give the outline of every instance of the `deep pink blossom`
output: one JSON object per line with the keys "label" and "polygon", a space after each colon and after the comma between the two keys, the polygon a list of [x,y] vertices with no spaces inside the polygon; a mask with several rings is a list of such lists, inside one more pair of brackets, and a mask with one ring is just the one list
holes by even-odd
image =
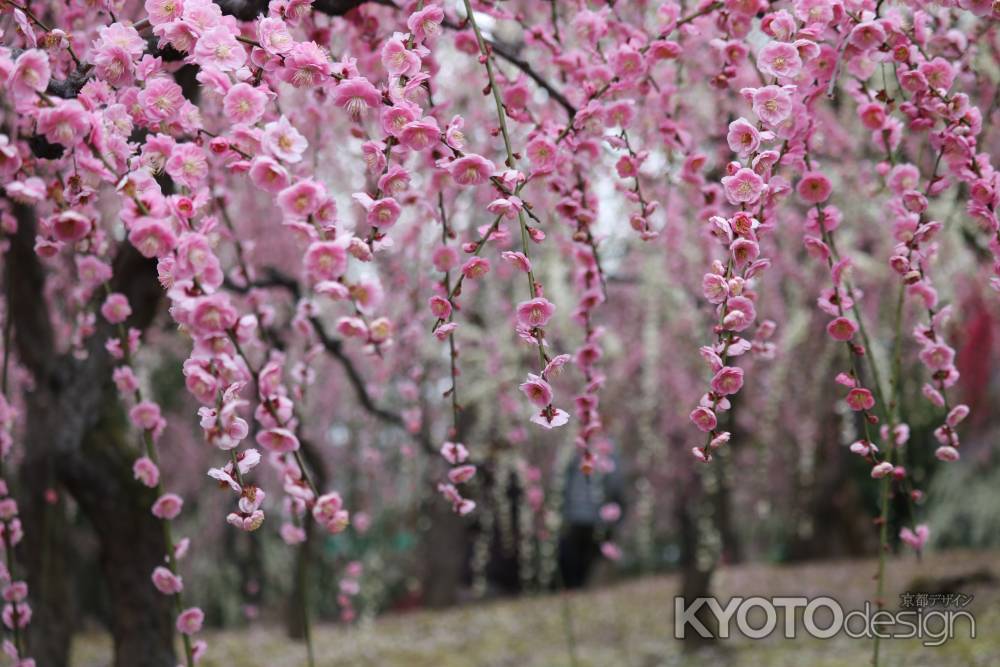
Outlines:
{"label": "deep pink blossom", "polygon": [[818,204],[827,200],[832,192],[832,187],[828,178],[820,172],[815,171],[811,171],[804,174],[800,180],[797,187],[797,191],[801,199],[807,203],[812,204]]}
{"label": "deep pink blossom", "polygon": [[[60,241],[67,243],[74,243],[81,240],[89,234],[92,228],[92,223],[88,218],[74,211],[63,211],[52,221],[52,230],[55,237]],[[78,259],[78,271],[80,267],[79,265],[80,259]]]}
{"label": "deep pink blossom", "polygon": [[844,317],[838,317],[827,324],[827,331],[834,340],[841,341],[849,341],[854,335],[857,330],[857,325],[850,318]]}
{"label": "deep pink blossom", "polygon": [[859,387],[851,389],[847,396],[846,400],[850,408],[856,411],[869,410],[875,405],[874,397],[869,389]]}

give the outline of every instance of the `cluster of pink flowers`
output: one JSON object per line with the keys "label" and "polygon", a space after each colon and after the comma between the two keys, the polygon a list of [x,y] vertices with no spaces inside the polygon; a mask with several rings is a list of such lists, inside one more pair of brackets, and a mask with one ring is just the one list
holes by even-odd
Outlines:
{"label": "cluster of pink flowers", "polygon": [[[32,610],[28,602],[28,586],[26,582],[16,578],[15,564],[11,557],[15,547],[23,538],[23,530],[19,516],[17,502],[10,494],[6,479],[0,477],[0,542],[5,554],[5,562],[0,562],[0,592],[4,601],[0,619],[7,630],[11,632],[11,639],[4,639],[3,650],[16,667],[35,667],[35,661],[25,655],[24,629],[31,622]],[[0,393],[0,472],[6,471],[13,442],[12,435],[17,415],[4,394]]]}
{"label": "cluster of pink flowers", "polygon": [[350,623],[356,618],[356,612],[353,601],[361,591],[361,584],[360,580],[364,572],[363,564],[358,561],[352,561],[346,566],[344,575],[339,582],[339,589],[337,600],[341,610],[340,617],[343,622]]}
{"label": "cluster of pink flowers", "polygon": [[918,358],[928,371],[932,379],[923,386],[923,394],[936,408],[945,408],[945,422],[934,431],[940,445],[936,451],[937,459],[948,462],[959,460],[959,438],[955,428],[970,413],[967,406],[959,405],[952,408],[948,399],[948,389],[956,384],[960,375],[954,364],[955,350],[943,340],[942,332],[951,314],[951,306],[939,307],[937,291],[932,284],[929,272],[929,265],[936,253],[937,245],[934,239],[943,224],[925,219],[928,204],[927,195],[933,193],[937,182],[933,176],[922,194],[916,187],[920,180],[918,169],[909,163],[892,167],[886,179],[895,196],[887,204],[894,219],[894,236],[898,242],[889,263],[900,276],[909,297],[920,304],[927,313],[927,323],[916,326],[913,335],[921,347]]}
{"label": "cluster of pink flowers", "polygon": [[[120,361],[113,373],[113,379],[124,403],[133,404],[128,413],[131,423],[141,434],[144,454],[133,463],[133,476],[145,486],[155,490],[158,495],[150,510],[155,517],[168,524],[181,515],[184,501],[178,494],[165,491],[157,462],[159,457],[156,445],[166,426],[159,404],[144,398],[138,378],[132,368],[132,359],[138,350],[139,332],[133,329],[126,332],[124,324],[132,312],[126,296],[118,293],[109,293],[101,307],[101,314],[109,323],[117,325],[119,335],[108,340],[106,346],[112,357]],[[177,596],[177,608],[183,608],[182,596],[183,580],[179,573],[180,561],[188,554],[190,541],[186,538],[174,541],[172,529],[167,525],[164,532],[168,540],[165,566],[158,566],[151,575],[153,585],[162,595]],[[180,612],[176,620],[176,628],[184,637],[185,657],[189,664],[197,661],[207,648],[204,641],[191,642],[191,636],[199,633],[204,615],[198,607],[189,607]]]}
{"label": "cluster of pink flowers", "polygon": [[[704,210],[707,234],[725,250],[725,257],[714,261],[702,281],[703,297],[716,307],[715,343],[701,348],[701,354],[712,372],[709,391],[702,396],[697,407],[690,414],[691,421],[707,435],[705,444],[692,449],[693,456],[704,462],[712,460],[711,452],[730,441],[730,433],[719,428],[718,412],[730,409],[731,397],[743,389],[744,368],[728,364],[730,359],[752,351],[769,355],[768,339],[773,333],[775,324],[767,319],[756,327],[756,341],[738,335],[757,323],[755,280],[772,262],[761,253],[760,240],[778,224],[776,208],[790,189],[787,180],[776,172],[793,140],[800,141],[807,124],[808,110],[798,99],[799,91],[794,85],[782,88],[772,85],[756,89],[743,89],[742,93],[759,119],[758,126],[743,117],[730,123],[727,141],[731,151],[742,159],[726,164],[726,175],[721,178],[722,193],[729,205],[738,210],[730,214],[716,204]],[[699,183],[703,177],[693,168],[688,176]],[[779,140],[784,142],[781,149],[770,148]],[[758,60],[758,68],[766,72],[766,66]]]}
{"label": "cluster of pink flowers", "polygon": [[463,497],[457,487],[472,479],[476,473],[476,466],[468,463],[469,451],[462,443],[446,442],[441,447],[440,453],[447,463],[452,466],[447,475],[448,482],[443,482],[438,485],[438,490],[446,500],[450,502],[455,512],[460,515],[466,515],[475,509],[476,504],[473,500]]}

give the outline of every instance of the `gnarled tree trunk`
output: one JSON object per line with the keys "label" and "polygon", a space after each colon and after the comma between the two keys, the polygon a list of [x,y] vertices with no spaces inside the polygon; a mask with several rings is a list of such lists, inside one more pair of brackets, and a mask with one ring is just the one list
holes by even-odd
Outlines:
{"label": "gnarled tree trunk", "polygon": [[[10,314],[14,323],[14,339],[19,361],[33,373],[36,385],[25,397],[27,408],[25,431],[25,460],[21,471],[23,515],[26,537],[20,555],[27,567],[34,622],[28,626],[30,653],[41,667],[65,667],[72,632],[79,625],[67,571],[74,560],[69,547],[64,506],[46,504],[46,489],[61,487],[69,491],[100,539],[100,562],[111,601],[111,629],[114,636],[116,665],[123,667],[169,667],[175,664],[168,599],[157,592],[149,579],[153,569],[163,559],[166,550],[162,527],[149,511],[153,497],[132,478],[131,464],[137,455],[138,440],[130,441],[119,398],[110,377],[113,364],[103,343],[116,332],[103,322],[89,341],[86,358],[81,360],[55,348],[52,325],[44,304],[44,277],[33,247],[36,224],[33,210],[16,204],[18,232],[11,240],[6,279],[10,285]],[[126,294],[134,311],[126,325],[145,330],[153,319],[162,294],[152,263],[127,246],[116,259],[112,290]]]}

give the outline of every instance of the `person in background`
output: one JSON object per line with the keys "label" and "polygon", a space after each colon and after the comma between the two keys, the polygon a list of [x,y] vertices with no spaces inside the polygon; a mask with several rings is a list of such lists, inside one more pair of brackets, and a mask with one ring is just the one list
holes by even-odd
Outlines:
{"label": "person in background", "polygon": [[609,536],[613,526],[620,519],[623,493],[623,477],[616,452],[612,447],[607,457],[611,464],[607,470],[596,469],[589,477],[580,470],[580,454],[575,455],[567,465],[562,509],[563,523],[559,546],[559,566],[564,589],[579,589],[585,585],[595,562],[601,552],[600,545]]}

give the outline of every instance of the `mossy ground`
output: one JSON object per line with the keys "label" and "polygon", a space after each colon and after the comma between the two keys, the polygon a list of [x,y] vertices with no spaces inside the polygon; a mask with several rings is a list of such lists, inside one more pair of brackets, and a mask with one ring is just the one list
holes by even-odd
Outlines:
{"label": "mossy ground", "polygon": [[[718,648],[695,654],[683,653],[673,634],[673,601],[678,582],[675,576],[656,576],[564,596],[552,595],[475,604],[445,611],[424,611],[389,615],[352,627],[320,625],[314,631],[318,667],[645,667],[731,665],[735,667],[860,667],[870,664],[872,641],[839,637],[829,640],[774,637],[757,642],[742,637],[721,642]],[[891,559],[887,567],[887,606],[898,607],[900,592],[927,592],[912,588],[923,577],[947,577],[989,570],[997,581],[964,585],[957,592],[976,596],[968,608],[977,618],[977,639],[970,639],[965,625],[960,626],[960,636],[936,648],[925,648],[919,640],[884,640],[881,664],[886,667],[971,667],[1000,665],[1000,552],[948,552],[927,555],[919,564],[913,555]],[[716,594],[724,599],[735,595],[831,595],[846,608],[859,608],[872,597],[874,560],[858,560],[783,566],[755,564],[720,569],[716,579]],[[240,630],[206,633],[211,647],[202,667],[298,667],[306,664],[303,645],[286,640],[279,627],[263,625]],[[109,664],[109,639],[95,634],[75,642],[73,667],[97,667]],[[571,661],[567,636],[567,610],[575,643],[576,662]]]}

